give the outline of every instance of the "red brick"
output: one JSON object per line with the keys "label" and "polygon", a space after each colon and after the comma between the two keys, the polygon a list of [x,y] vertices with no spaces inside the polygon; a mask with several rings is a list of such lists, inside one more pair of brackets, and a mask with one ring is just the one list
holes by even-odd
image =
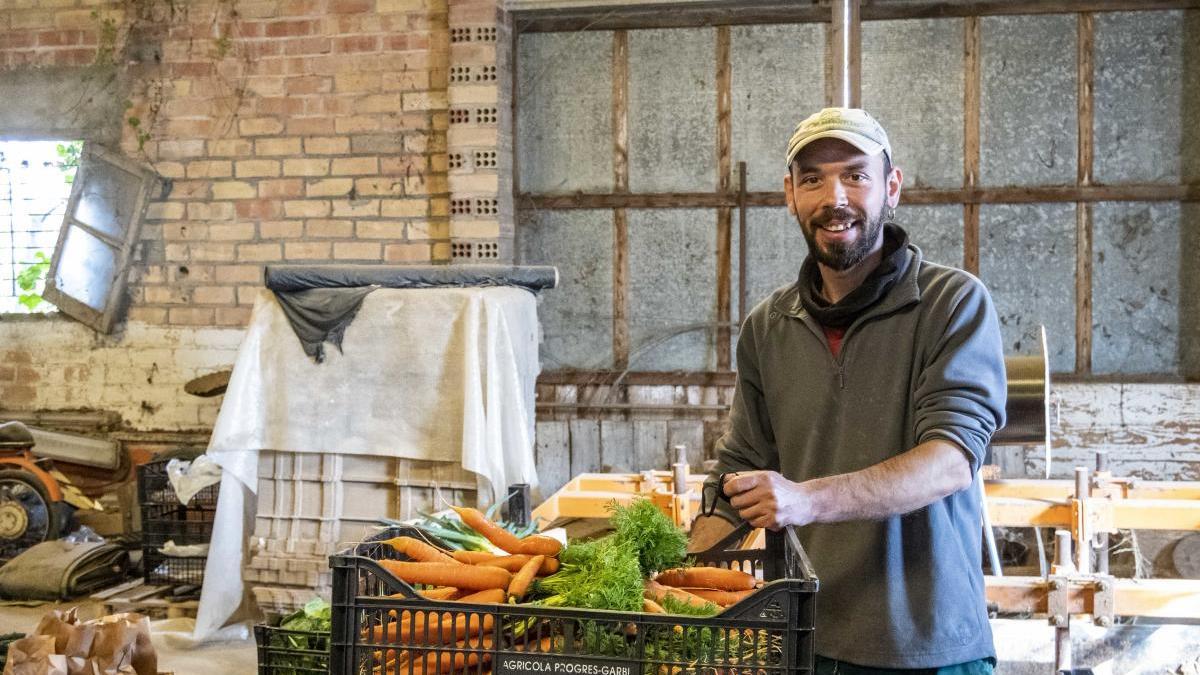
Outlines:
{"label": "red brick", "polygon": [[9,385],[0,387],[0,399],[14,408],[18,408],[23,405],[32,404],[36,397],[36,390],[34,387],[25,385]]}
{"label": "red brick", "polygon": [[307,20],[291,20],[287,21],[279,21],[266,24],[264,31],[264,35],[268,37],[283,37],[304,36],[314,34],[316,26],[316,22]]}
{"label": "red brick", "polygon": [[336,14],[344,14],[364,12],[370,11],[373,7],[373,0],[332,0],[329,12]]}
{"label": "red brick", "polygon": [[379,50],[379,40],[377,36],[364,35],[348,36],[333,39],[333,49],[335,53],[375,52]]}
{"label": "red brick", "polygon": [[332,90],[332,78],[315,76],[289,78],[286,82],[286,88],[289,95],[297,95],[327,93]]}
{"label": "red brick", "polygon": [[335,133],[336,127],[334,118],[323,116],[314,116],[316,117],[294,118],[289,119],[287,123],[287,133],[290,135],[331,135]]}
{"label": "red brick", "polygon": [[266,220],[278,218],[281,214],[280,202],[275,199],[259,199],[255,200],[244,200],[236,203],[236,213],[239,218]]}
{"label": "red brick", "polygon": [[385,247],[384,260],[388,262],[419,262],[428,261],[432,258],[429,244],[390,244]]}
{"label": "red brick", "polygon": [[214,280],[220,283],[253,283],[262,281],[262,267],[255,265],[220,265],[214,267]]}
{"label": "red brick", "polygon": [[297,56],[323,54],[331,53],[332,47],[331,39],[324,37],[304,37],[302,38],[292,38],[282,41],[282,53],[289,56]]}
{"label": "red brick", "polygon": [[292,198],[304,196],[305,191],[303,179],[295,178],[290,178],[286,179],[268,180],[259,181],[258,186],[258,193],[260,197],[267,198]]}
{"label": "red brick", "polygon": [[0,382],[12,382],[15,378],[16,369],[12,366],[0,364]]}

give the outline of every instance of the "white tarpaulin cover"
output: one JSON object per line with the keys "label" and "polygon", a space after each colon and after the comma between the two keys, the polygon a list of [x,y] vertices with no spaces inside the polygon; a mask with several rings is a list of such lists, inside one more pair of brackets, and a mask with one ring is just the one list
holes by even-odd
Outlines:
{"label": "white tarpaulin cover", "polygon": [[329,347],[324,364],[308,359],[273,293],[265,290],[258,297],[206,452],[224,469],[195,635],[200,640],[223,626],[242,602],[241,568],[247,527],[252,527],[259,450],[391,456],[442,461],[461,459],[463,467],[481,477],[481,497],[500,500],[511,483],[538,483],[533,456],[535,382],[538,372],[536,298],[530,291],[511,287],[486,288],[378,289],[366,296],[359,312],[346,331],[341,353]]}

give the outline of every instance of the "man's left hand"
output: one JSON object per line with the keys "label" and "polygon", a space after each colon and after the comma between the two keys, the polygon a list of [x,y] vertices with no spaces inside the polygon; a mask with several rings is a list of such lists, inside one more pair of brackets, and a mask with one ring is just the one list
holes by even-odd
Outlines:
{"label": "man's left hand", "polygon": [[724,492],[730,496],[730,503],[742,519],[756,527],[778,530],[787,525],[805,525],[813,520],[811,513],[812,505],[805,495],[803,486],[787,479],[776,471],[750,471],[727,475],[724,485]]}

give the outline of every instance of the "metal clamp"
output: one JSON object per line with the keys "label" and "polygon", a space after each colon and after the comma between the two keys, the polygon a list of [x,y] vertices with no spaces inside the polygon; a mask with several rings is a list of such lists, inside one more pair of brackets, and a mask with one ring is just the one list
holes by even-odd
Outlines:
{"label": "metal clamp", "polygon": [[717,483],[715,486],[705,483],[702,489],[701,496],[701,516],[715,516],[718,500],[722,500],[728,503],[731,497],[724,491],[724,484],[727,476],[736,475],[736,472],[726,472],[719,475]]}
{"label": "metal clamp", "polygon": [[1095,624],[1102,627],[1107,627],[1113,624],[1115,611],[1115,581],[1113,577],[1108,575],[1097,575],[1092,580],[1091,589],[1093,594],[1092,601],[1092,616]]}

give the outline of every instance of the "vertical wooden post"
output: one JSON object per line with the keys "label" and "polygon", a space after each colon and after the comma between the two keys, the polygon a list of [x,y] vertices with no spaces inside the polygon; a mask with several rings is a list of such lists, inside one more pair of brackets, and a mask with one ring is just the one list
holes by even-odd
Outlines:
{"label": "vertical wooden post", "polygon": [[[628,34],[626,30],[618,30],[614,32],[612,60],[612,118],[614,193],[628,193],[628,76],[629,72],[628,49]],[[628,227],[627,214],[625,208],[616,208],[613,213],[614,230],[613,253],[613,323],[612,327],[614,366],[617,371],[628,368],[630,347],[628,311],[629,264],[628,259]]]}
{"label": "vertical wooden post", "polygon": [[[716,30],[717,148],[718,191],[724,194],[729,193],[731,188],[731,87],[730,26],[719,26]],[[721,325],[716,332],[717,370],[728,371],[731,366],[730,332],[728,325],[731,320],[731,224],[732,213],[730,207],[724,206],[717,209],[717,270],[717,320]]]}
{"label": "vertical wooden post", "polygon": [[[1090,374],[1092,366],[1092,259],[1093,237],[1092,203],[1076,203],[1076,216],[1075,355],[1075,373]],[[1086,12],[1078,14],[1077,50],[1078,82],[1078,150],[1077,185],[1091,186],[1094,156],[1094,14]]]}
{"label": "vertical wooden post", "polygon": [[[980,157],[981,63],[980,17],[964,18],[964,188],[969,191],[978,187],[979,181]],[[964,235],[963,240],[963,267],[971,273],[977,275],[980,271],[980,204],[976,202],[963,204]]]}

